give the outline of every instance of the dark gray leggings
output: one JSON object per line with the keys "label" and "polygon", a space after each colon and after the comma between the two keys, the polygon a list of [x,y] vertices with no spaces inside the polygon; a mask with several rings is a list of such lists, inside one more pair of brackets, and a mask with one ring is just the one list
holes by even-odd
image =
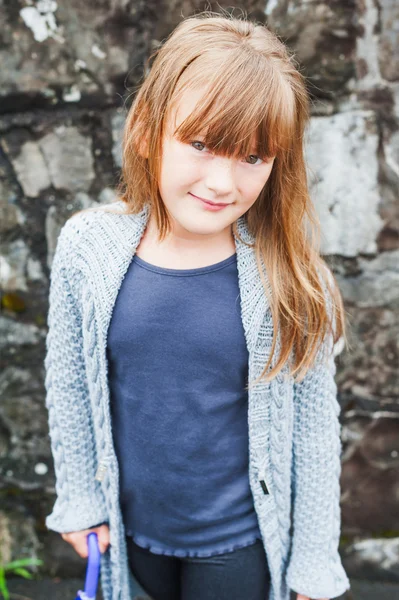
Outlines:
{"label": "dark gray leggings", "polygon": [[244,600],[264,600],[268,598],[270,583],[270,574],[262,541],[258,540],[249,546],[227,553],[207,558],[189,557],[181,558],[155,554],[137,545],[130,536],[126,537],[130,568],[134,577],[146,593],[150,595],[153,600]]}

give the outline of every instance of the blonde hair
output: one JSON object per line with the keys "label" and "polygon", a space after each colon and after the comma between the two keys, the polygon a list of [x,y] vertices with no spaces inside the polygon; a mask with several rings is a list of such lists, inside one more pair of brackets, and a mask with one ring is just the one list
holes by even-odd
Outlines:
{"label": "blonde hair", "polygon": [[[162,140],[169,113],[186,89],[205,87],[204,99],[177,129],[176,138],[183,142],[191,141],[194,135],[205,130],[203,143],[214,152],[230,156],[247,156],[251,151],[254,133],[258,144],[257,155],[261,157],[275,156],[272,173],[256,201],[246,213],[248,230],[255,236],[254,247],[261,279],[270,303],[274,332],[270,357],[261,375],[252,385],[262,379],[269,381],[293,358],[291,375],[300,381],[317,358],[325,337],[329,336],[331,353],[336,342],[343,336],[347,344],[343,302],[336,280],[319,252],[320,225],[309,195],[303,149],[304,131],[310,115],[309,100],[305,82],[286,46],[263,25],[222,13],[205,11],[183,20],[160,47],[147,59],[154,62],[144,77],[126,118],[123,141],[123,164],[117,192],[128,213],[139,213],[148,202],[158,225],[159,239],[163,240],[170,230],[170,223],[158,187],[161,166]],[[279,359],[267,375],[277,343],[277,331],[280,337]],[[273,293],[271,298],[263,275],[262,262],[265,266]],[[235,222],[232,227],[238,236]]]}

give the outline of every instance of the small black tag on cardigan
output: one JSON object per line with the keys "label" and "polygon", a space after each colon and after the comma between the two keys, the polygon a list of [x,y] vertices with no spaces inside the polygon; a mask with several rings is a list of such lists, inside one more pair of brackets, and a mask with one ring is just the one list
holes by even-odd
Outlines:
{"label": "small black tag on cardigan", "polygon": [[263,492],[265,495],[269,494],[269,492],[266,484],[264,480],[260,480],[260,482]]}

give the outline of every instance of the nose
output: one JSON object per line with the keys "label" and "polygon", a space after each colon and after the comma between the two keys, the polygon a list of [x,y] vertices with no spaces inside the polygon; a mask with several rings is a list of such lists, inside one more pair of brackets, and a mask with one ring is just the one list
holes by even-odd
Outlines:
{"label": "nose", "polygon": [[233,160],[227,157],[217,156],[213,156],[212,160],[208,162],[205,180],[205,184],[208,189],[214,191],[216,194],[221,196],[231,194],[233,193],[235,188],[234,177],[234,167]]}

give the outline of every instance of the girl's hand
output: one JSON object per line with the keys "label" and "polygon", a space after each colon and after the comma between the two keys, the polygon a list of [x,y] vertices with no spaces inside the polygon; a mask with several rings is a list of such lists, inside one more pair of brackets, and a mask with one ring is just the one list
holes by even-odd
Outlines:
{"label": "girl's hand", "polygon": [[[305,596],[302,594],[297,594],[296,596],[296,600],[311,600],[313,599],[308,597],[310,596]],[[312,600],[330,600],[327,598],[315,598]]]}
{"label": "girl's hand", "polygon": [[110,542],[109,537],[109,527],[106,523],[97,527],[76,532],[62,533],[61,537],[72,546],[77,553],[83,558],[88,558],[87,538],[88,534],[95,531],[97,534],[100,553],[104,553],[108,547]]}

